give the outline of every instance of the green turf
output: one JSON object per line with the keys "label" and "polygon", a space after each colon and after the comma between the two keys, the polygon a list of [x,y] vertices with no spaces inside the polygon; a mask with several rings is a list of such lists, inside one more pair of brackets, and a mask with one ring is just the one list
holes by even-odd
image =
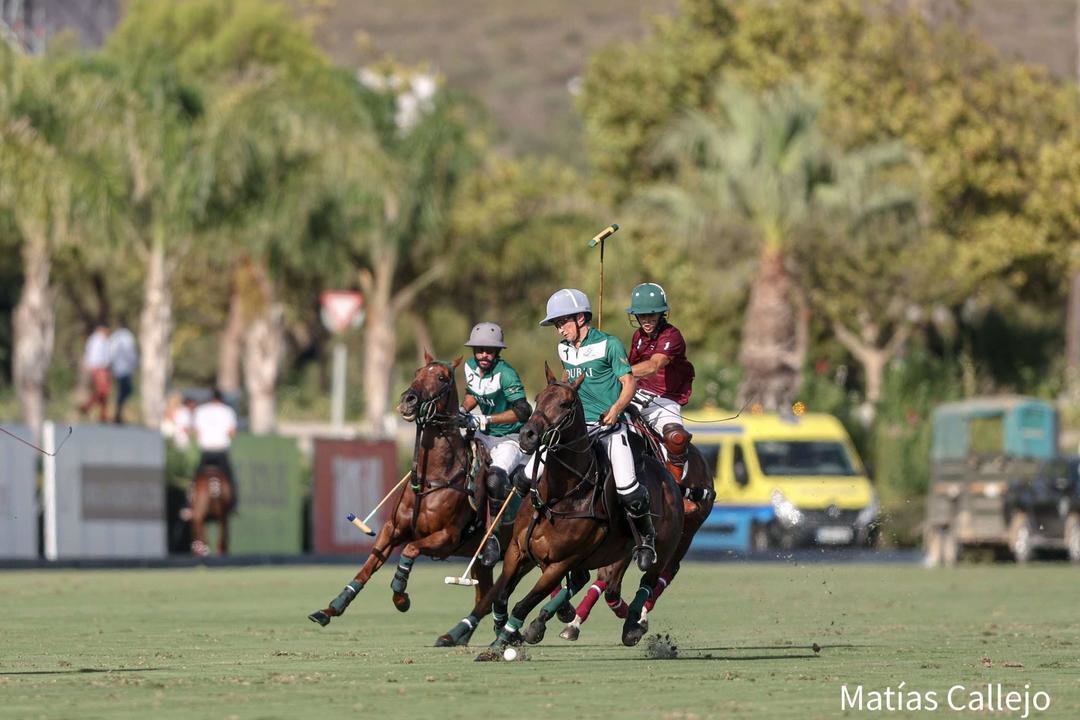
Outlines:
{"label": "green turf", "polygon": [[[841,684],[880,691],[906,681],[906,690],[936,691],[943,704],[949,686],[1002,683],[1006,690],[1043,690],[1053,697],[1051,711],[1031,717],[1080,717],[1080,625],[1076,622],[1080,569],[1063,565],[965,567],[949,572],[902,566],[688,564],[653,615],[651,632],[670,633],[678,647],[678,660],[649,659],[644,647],[621,647],[618,622],[601,603],[576,644],[558,639],[555,621],[542,645],[527,648],[527,662],[473,663],[480,645],[491,640],[490,619],[485,619],[471,649],[434,649],[430,643],[466,612],[472,591],[442,585],[443,575],[461,570],[459,564],[418,563],[410,587],[414,609],[401,615],[390,604],[389,573],[377,575],[345,615],[322,629],[307,620],[306,614],[325,605],[354,573],[351,566],[107,571],[13,571],[0,574],[0,717],[5,718],[400,718],[579,718],[840,717]],[[851,717],[955,715],[941,709],[937,713],[863,712]]]}

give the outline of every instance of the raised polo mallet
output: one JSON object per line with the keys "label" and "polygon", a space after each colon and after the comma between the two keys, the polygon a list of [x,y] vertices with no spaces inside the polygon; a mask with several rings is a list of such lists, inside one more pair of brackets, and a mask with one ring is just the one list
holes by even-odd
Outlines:
{"label": "raised polo mallet", "polygon": [[370,536],[376,536],[375,531],[366,524],[374,515],[377,511],[397,490],[405,481],[411,473],[411,471],[406,474],[363,520],[360,520],[355,514],[351,513],[347,514],[347,519],[361,531]]}
{"label": "raised polo mallet", "polygon": [[589,241],[588,246],[590,248],[600,245],[600,278],[599,301],[597,320],[597,329],[602,329],[603,309],[604,283],[604,252],[605,240],[616,232],[619,228],[618,223],[612,223]]}
{"label": "raised polo mallet", "polygon": [[462,576],[458,577],[448,576],[444,577],[444,583],[450,585],[473,586],[478,584],[478,580],[471,578],[470,576],[473,565],[479,556],[488,538],[497,527],[502,516],[505,510],[516,493],[514,490],[511,490],[499,511],[491,523],[487,531],[479,543],[476,551],[467,566]]}

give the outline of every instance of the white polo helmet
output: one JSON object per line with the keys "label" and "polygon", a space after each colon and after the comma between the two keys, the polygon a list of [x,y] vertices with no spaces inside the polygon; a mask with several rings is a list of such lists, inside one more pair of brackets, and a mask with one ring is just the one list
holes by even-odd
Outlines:
{"label": "white polo helmet", "polygon": [[484,347],[505,348],[503,331],[499,325],[491,322],[482,322],[477,324],[473,327],[468,340],[464,345],[471,348]]}
{"label": "white polo helmet", "polygon": [[580,313],[592,313],[590,302],[585,294],[577,289],[568,289],[564,288],[551,295],[547,302],[545,319],[540,322],[540,326],[551,326],[555,319]]}

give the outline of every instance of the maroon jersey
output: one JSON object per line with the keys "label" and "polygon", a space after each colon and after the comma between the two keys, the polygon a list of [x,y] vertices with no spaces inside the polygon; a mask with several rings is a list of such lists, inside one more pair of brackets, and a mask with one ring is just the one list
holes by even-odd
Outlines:
{"label": "maroon jersey", "polygon": [[634,332],[629,351],[629,363],[633,365],[647,360],[657,353],[670,357],[670,362],[653,375],[638,379],[637,387],[675,401],[684,406],[690,398],[695,370],[686,357],[686,345],[680,331],[674,326],[665,322],[655,339],[648,337],[640,328]]}

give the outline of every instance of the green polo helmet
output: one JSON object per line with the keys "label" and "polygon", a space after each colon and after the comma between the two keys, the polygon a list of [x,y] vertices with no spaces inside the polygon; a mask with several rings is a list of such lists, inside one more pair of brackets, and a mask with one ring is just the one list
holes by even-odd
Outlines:
{"label": "green polo helmet", "polygon": [[638,285],[632,290],[630,305],[626,312],[632,315],[639,315],[668,312],[669,308],[665,291],[659,284],[646,282]]}

